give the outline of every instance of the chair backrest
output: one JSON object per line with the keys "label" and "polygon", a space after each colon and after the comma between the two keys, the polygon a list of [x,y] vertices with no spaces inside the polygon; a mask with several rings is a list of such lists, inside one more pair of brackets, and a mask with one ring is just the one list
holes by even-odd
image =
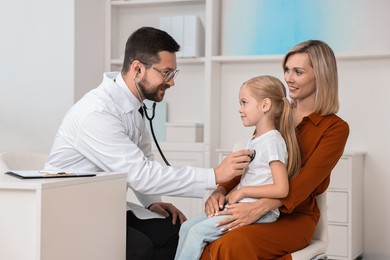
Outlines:
{"label": "chair backrest", "polygon": [[321,194],[317,196],[317,203],[320,210],[321,214],[319,221],[318,221],[315,233],[313,237],[313,239],[322,241],[326,243],[327,246],[328,244],[328,228],[327,207],[327,193],[326,191]]}
{"label": "chair backrest", "polygon": [[315,233],[309,245],[302,249],[291,254],[293,260],[323,259],[327,259],[326,252],[328,245],[328,231],[327,208],[327,193],[326,191],[318,196],[317,197],[317,203],[321,213],[321,215],[316,227]]}
{"label": "chair backrest", "polygon": [[13,151],[9,152],[0,153],[0,171],[3,173],[10,170],[38,170],[43,169],[45,163],[48,156],[47,154],[30,152],[17,152]]}

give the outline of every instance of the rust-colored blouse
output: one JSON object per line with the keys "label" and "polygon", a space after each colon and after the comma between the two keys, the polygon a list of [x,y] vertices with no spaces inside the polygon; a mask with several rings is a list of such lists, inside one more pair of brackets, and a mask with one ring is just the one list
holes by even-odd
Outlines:
{"label": "rust-colored blouse", "polygon": [[[283,205],[280,209],[282,215],[275,223],[262,223],[249,225],[230,231],[206,247],[200,259],[216,259],[220,260],[235,259],[291,259],[291,253],[301,249],[308,245],[314,233],[320,214],[315,197],[326,190],[329,184],[331,171],[342,155],[349,133],[349,125],[336,115],[323,116],[314,113],[304,118],[297,128],[298,139],[300,146],[302,158],[302,167],[297,176],[290,180],[290,191],[288,196],[281,200]],[[229,191],[238,184],[239,177],[223,185]]]}

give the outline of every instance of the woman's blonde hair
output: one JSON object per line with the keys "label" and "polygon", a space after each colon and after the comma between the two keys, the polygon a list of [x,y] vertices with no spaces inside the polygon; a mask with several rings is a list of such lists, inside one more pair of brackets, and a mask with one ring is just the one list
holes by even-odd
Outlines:
{"label": "woman's blonde hair", "polygon": [[247,87],[251,93],[252,97],[253,97],[260,102],[266,98],[271,99],[271,106],[270,113],[274,120],[276,128],[281,134],[286,143],[288,153],[287,170],[289,178],[293,177],[299,171],[301,164],[300,150],[293,121],[291,104],[286,97],[286,90],[282,82],[278,79],[272,76],[264,75],[266,76],[261,76],[255,77],[245,82],[243,85]]}
{"label": "woman's blonde hair", "polygon": [[[291,49],[285,56],[283,60],[283,70],[289,57],[298,53],[307,53],[310,59],[310,62],[313,69],[316,81],[316,94],[315,111],[323,115],[336,114],[339,109],[338,86],[338,76],[336,60],[333,50],[324,42],[317,40],[309,40],[298,44]],[[293,105],[296,103],[292,100]]]}

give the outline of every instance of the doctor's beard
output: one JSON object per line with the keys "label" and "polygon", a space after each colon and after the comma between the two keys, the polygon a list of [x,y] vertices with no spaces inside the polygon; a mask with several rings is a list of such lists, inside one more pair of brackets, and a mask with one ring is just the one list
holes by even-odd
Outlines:
{"label": "doctor's beard", "polygon": [[142,95],[145,99],[153,101],[158,102],[162,101],[164,97],[166,89],[167,89],[171,86],[169,84],[163,83],[159,85],[154,87],[150,85],[148,81],[144,78],[138,83],[138,84],[140,91]]}

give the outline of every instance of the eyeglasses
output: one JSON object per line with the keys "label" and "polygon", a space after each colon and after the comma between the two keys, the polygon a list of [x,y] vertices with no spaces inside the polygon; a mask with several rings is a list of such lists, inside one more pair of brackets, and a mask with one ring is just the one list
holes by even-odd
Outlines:
{"label": "eyeglasses", "polygon": [[168,70],[164,71],[156,68],[152,66],[152,68],[162,74],[164,77],[163,79],[165,83],[166,83],[170,81],[176,77],[179,71],[178,69],[174,70]]}

